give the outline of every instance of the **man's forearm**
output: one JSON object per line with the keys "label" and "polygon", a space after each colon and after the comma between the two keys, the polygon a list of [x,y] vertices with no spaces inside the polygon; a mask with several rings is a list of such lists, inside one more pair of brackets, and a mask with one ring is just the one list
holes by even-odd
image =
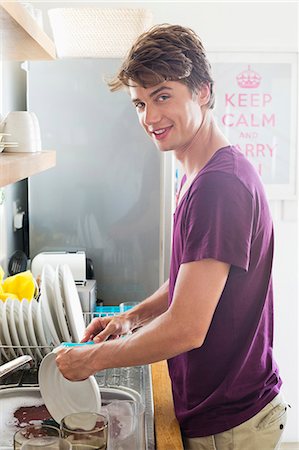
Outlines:
{"label": "man's forearm", "polygon": [[131,310],[129,310],[126,314],[128,318],[134,326],[132,327],[137,328],[146,324],[162,314],[167,310],[168,306],[168,294],[169,280],[167,280],[156,292],[149,297],[144,300],[138,305]]}
{"label": "man's forearm", "polygon": [[139,365],[148,364],[165,359],[167,359],[179,354],[190,350],[194,347],[191,332],[185,328],[180,331],[171,314],[167,311],[142,328],[132,335],[127,337],[103,342],[96,345],[91,350],[87,364],[90,364],[93,373],[107,368],[132,366]]}

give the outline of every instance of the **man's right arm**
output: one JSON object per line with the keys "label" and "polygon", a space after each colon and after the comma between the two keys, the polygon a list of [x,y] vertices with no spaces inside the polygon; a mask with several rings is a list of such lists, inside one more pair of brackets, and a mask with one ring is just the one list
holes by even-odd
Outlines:
{"label": "man's right arm", "polygon": [[127,319],[133,324],[133,328],[136,328],[142,326],[151,321],[165,312],[168,308],[168,300],[169,280],[167,280],[158,290],[149,297],[144,300],[138,305],[131,309],[126,313]]}
{"label": "man's right arm", "polygon": [[111,337],[116,337],[120,335],[125,334],[148,323],[165,312],[168,308],[168,300],[169,280],[167,280],[157,291],[133,308],[122,314],[111,317],[100,317],[93,319],[86,329],[83,337],[82,342],[93,340],[96,342],[101,342]]}

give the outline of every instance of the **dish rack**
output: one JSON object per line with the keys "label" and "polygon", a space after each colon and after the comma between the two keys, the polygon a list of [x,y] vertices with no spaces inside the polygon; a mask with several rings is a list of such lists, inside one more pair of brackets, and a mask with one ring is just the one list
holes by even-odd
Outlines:
{"label": "dish rack", "polygon": [[[38,349],[43,354],[50,352],[57,346],[52,345],[44,346],[39,345],[37,346],[28,345],[24,346],[16,346],[0,345],[0,365],[7,362],[1,352],[1,348],[8,351],[14,350],[16,356],[20,356],[24,354],[29,354],[28,350],[29,348],[33,355],[32,366],[29,371],[33,372],[38,370],[40,363],[40,358],[38,354]],[[98,372],[97,377],[100,386],[116,386],[126,382],[133,385],[127,387],[135,388],[129,378],[128,373],[135,374],[137,365],[136,367],[130,367],[126,368],[126,375],[123,371],[123,368],[109,369]],[[109,317],[118,315],[120,312],[112,312],[107,312],[83,312],[84,321],[86,327],[91,322],[93,318],[100,317]],[[1,385],[1,379],[0,381],[0,387]]]}
{"label": "dish rack", "polygon": [[[21,385],[38,385],[37,375],[40,363],[40,358],[38,355],[38,351],[43,353],[52,351],[55,347],[54,345],[44,346],[13,346],[1,345],[2,348],[8,351],[13,349],[17,356],[21,356],[23,354],[28,354],[28,347],[33,355],[32,367],[19,371],[14,373],[6,379],[2,380],[0,378],[0,387],[9,384],[21,383]],[[113,387],[124,386],[135,390],[140,393],[143,382],[142,378],[144,375],[141,368],[145,366],[135,366],[131,367],[108,369],[98,372],[96,375],[97,382],[100,387]],[[84,320],[86,326],[90,323],[93,318],[98,317],[113,316],[119,314],[114,312],[105,313],[101,312],[83,312]],[[0,365],[6,362],[0,350]]]}
{"label": "dish rack", "polygon": [[[7,345],[0,345],[0,365],[5,363],[8,361],[4,357],[1,351],[1,348],[8,351],[12,350],[15,352],[16,356],[20,356],[24,354],[29,354],[28,350],[29,348],[32,354],[33,354],[32,369],[38,369],[40,362],[40,357],[38,351],[43,354],[51,352],[57,346],[51,345],[44,346],[40,345],[36,346],[28,345],[24,346],[20,345],[21,346]],[[117,312],[109,312],[105,313],[101,312],[83,312],[84,322],[86,327],[90,323],[93,318],[101,316],[102,317],[114,316],[120,314]]]}
{"label": "dish rack", "polygon": [[[106,369],[95,374],[96,380],[100,388],[118,388],[137,392],[145,406],[146,446],[146,450],[155,450],[154,425],[153,417],[154,413],[152,383],[150,366],[149,365],[139,366]],[[43,352],[46,348],[51,352],[55,346],[12,346],[0,345],[0,365],[6,362],[1,352],[1,347],[6,350],[14,349],[17,356],[21,356],[20,348],[25,355],[26,349],[30,349],[33,355],[33,366],[29,368],[18,370],[6,377],[0,379],[0,391],[7,388],[24,387],[38,387],[38,372],[40,361],[37,351]],[[105,313],[101,312],[84,312],[83,314],[86,327],[90,323],[93,318],[98,317],[113,316],[119,314],[118,312],[109,312]]]}

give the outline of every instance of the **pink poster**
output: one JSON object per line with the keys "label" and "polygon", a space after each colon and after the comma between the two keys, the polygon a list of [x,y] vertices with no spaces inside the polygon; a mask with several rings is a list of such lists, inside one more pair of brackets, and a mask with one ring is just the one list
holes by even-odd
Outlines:
{"label": "pink poster", "polygon": [[293,61],[267,61],[266,57],[257,58],[252,55],[237,55],[233,53],[233,57],[219,55],[215,58],[210,58],[215,82],[216,100],[215,113],[218,123],[231,142],[250,160],[262,178],[270,198],[285,198],[295,196],[295,165],[296,143],[297,106],[296,84],[297,80],[296,65]]}

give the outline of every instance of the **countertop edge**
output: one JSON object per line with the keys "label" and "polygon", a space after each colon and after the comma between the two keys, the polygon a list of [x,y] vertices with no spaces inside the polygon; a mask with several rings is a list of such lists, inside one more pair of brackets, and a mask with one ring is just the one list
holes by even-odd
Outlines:
{"label": "countertop edge", "polygon": [[154,420],[156,444],[156,450],[183,450],[183,446],[180,429],[179,425],[175,416],[172,393],[171,387],[171,383],[168,372],[167,361],[162,361],[152,364],[151,363],[152,381],[154,408]]}

